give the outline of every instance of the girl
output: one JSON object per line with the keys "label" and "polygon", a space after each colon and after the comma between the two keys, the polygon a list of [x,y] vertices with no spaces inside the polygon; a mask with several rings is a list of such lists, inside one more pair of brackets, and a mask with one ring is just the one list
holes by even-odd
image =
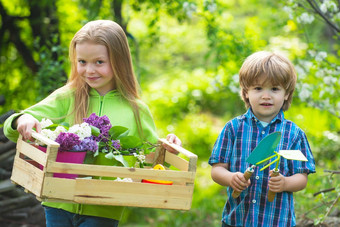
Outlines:
{"label": "girl", "polygon": [[[16,141],[20,132],[24,139],[31,139],[31,132],[34,127],[39,133],[41,129],[39,122],[44,118],[52,119],[56,123],[67,122],[71,125],[80,123],[93,112],[100,116],[107,115],[113,125],[119,125],[129,128],[131,134],[153,143],[157,141],[157,137],[155,125],[148,107],[139,99],[137,82],[133,70],[130,52],[126,36],[122,28],[116,22],[105,20],[96,20],[88,23],[77,32],[71,42],[69,49],[69,55],[71,62],[71,75],[66,85],[58,89],[42,101],[27,109],[8,118],[4,125],[5,134],[9,139]],[[125,207],[77,204],[44,202],[47,227],[61,226],[65,227],[70,226],[117,226]],[[180,145],[181,141],[174,134],[170,134],[166,137],[170,142]]]}

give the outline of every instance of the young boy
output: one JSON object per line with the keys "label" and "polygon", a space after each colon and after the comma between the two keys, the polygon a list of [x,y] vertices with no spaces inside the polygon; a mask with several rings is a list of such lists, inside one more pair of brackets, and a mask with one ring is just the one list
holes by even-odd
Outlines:
{"label": "young boy", "polygon": [[[211,175],[215,182],[223,186],[228,186],[227,190],[228,198],[223,211],[222,226],[278,226],[287,227],[296,225],[294,209],[293,193],[304,189],[307,184],[307,174],[315,172],[315,163],[305,134],[294,122],[284,119],[284,113],[290,106],[296,82],[296,74],[292,63],[283,56],[270,52],[260,51],[249,56],[242,65],[239,74],[242,98],[248,110],[246,113],[233,119],[226,124],[215,143],[209,162],[212,166]],[[282,132],[281,141],[274,151],[285,150],[300,150],[307,158],[308,162],[294,161],[281,158],[279,166],[280,172],[279,176],[270,176],[274,165],[262,171],[257,167],[248,182],[244,177],[243,172],[251,165],[245,161],[252,151],[265,136],[276,131]],[[274,201],[269,203],[267,196],[269,190],[276,193]],[[241,193],[239,197],[234,199],[231,195],[234,190]]]}

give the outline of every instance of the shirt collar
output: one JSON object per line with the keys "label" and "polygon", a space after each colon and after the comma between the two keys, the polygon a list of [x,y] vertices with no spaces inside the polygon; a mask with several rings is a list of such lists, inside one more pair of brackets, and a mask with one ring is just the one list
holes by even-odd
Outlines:
{"label": "shirt collar", "polygon": [[[269,124],[271,124],[277,121],[280,122],[282,122],[284,119],[284,114],[282,110],[282,108],[279,112],[272,120]],[[257,118],[253,113],[251,108],[249,108],[245,114],[244,113],[243,117],[249,119],[249,120],[251,119],[255,119],[253,120],[259,121],[259,119],[257,119]]]}

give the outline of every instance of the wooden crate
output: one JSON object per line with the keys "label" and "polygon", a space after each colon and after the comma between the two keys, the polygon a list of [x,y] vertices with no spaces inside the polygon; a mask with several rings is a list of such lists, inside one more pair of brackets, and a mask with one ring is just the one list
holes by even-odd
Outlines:
{"label": "wooden crate", "polygon": [[[167,151],[160,145],[156,151],[146,157],[146,161],[154,164],[166,162],[178,170],[158,170],[143,168],[133,168],[97,165],[85,164],[76,164],[56,162],[56,158],[59,144],[39,134],[34,132],[32,137],[47,144],[47,150],[45,154],[33,145],[22,140],[21,135],[18,140],[17,145],[17,149],[11,179],[14,183],[22,186],[29,192],[33,193],[40,201],[63,202],[91,204],[127,206],[187,210],[191,208],[196,170],[197,159],[196,155],[179,146],[169,143],[163,139],[159,139],[159,143],[166,143],[170,146],[178,151],[181,155],[175,155]],[[110,177],[131,178],[135,180],[132,182],[127,182],[110,180],[88,179],[88,176],[99,176]],[[142,179],[162,180],[173,181],[173,185],[150,184],[141,182]],[[53,173],[64,173],[77,174],[82,177],[74,179],[59,178],[53,177]],[[44,166],[43,171],[38,165]],[[186,157],[185,159],[180,157],[182,155]]]}

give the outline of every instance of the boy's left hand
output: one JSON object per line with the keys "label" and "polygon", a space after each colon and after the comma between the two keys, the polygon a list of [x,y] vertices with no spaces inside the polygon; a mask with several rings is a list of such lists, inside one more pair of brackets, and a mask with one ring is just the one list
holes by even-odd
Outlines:
{"label": "boy's left hand", "polygon": [[[182,146],[182,143],[180,139],[174,134],[168,134],[166,138],[169,143],[175,144],[181,146]],[[166,144],[163,144],[163,147],[168,151],[175,154],[178,154],[179,152],[175,150],[171,147]]]}
{"label": "boy's left hand", "polygon": [[284,191],[285,185],[285,177],[281,174],[280,174],[277,176],[272,176],[273,170],[271,170],[270,173],[270,177],[268,185],[270,190],[273,192],[278,193]]}

